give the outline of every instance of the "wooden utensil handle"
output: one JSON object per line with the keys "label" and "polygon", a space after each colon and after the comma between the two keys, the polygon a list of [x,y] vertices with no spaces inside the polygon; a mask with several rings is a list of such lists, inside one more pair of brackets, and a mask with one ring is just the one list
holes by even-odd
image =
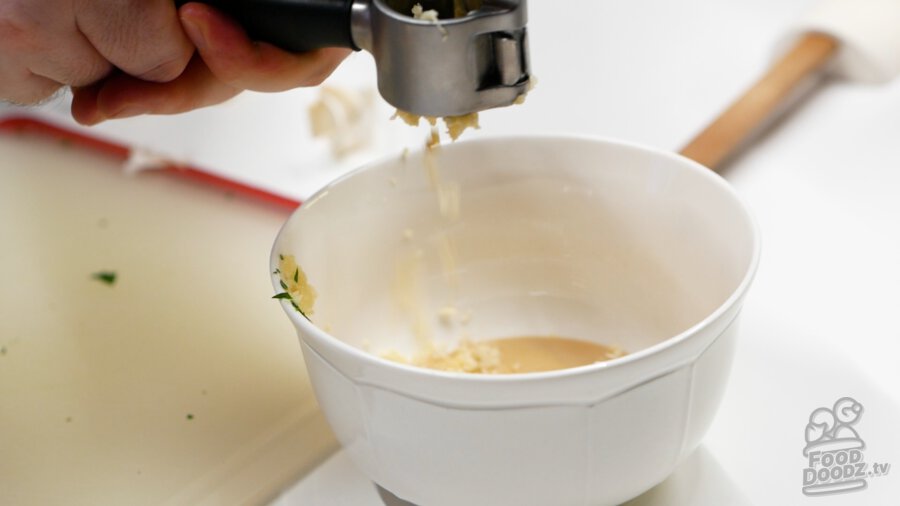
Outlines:
{"label": "wooden utensil handle", "polygon": [[799,90],[827,64],[836,53],[839,45],[838,41],[830,36],[818,33],[810,33],[803,36],[787,54],[774,64],[764,76],[681,150],[681,154],[716,171],[748,140],[781,112]]}

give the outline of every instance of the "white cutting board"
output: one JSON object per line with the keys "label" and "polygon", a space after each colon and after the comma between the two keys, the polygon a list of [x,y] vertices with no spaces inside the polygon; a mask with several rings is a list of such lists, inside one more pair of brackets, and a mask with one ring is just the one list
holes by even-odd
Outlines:
{"label": "white cutting board", "polygon": [[[269,248],[288,211],[233,197],[157,171],[124,176],[115,160],[50,141],[5,134],[0,139],[0,504],[30,505],[59,504],[249,504],[265,502],[332,453],[335,444],[316,406],[293,329],[274,300],[267,273]],[[112,287],[91,278],[92,272],[114,269],[119,277]]]}

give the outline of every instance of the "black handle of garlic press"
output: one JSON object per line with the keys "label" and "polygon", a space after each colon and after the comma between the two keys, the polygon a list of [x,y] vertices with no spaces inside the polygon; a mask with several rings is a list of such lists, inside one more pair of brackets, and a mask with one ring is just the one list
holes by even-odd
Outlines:
{"label": "black handle of garlic press", "polygon": [[197,1],[211,6],[229,15],[246,30],[251,39],[270,43],[288,51],[300,52],[327,47],[344,47],[358,50],[352,39],[350,17],[353,0],[175,0],[175,4],[179,7],[191,1]]}

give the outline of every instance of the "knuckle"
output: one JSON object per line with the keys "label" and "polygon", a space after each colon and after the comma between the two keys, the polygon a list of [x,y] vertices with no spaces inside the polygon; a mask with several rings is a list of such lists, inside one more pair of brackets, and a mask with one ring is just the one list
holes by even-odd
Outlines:
{"label": "knuckle", "polygon": [[74,86],[86,86],[94,83],[106,77],[113,68],[106,60],[98,59],[78,65],[64,80],[65,83]]}
{"label": "knuckle", "polygon": [[148,69],[139,73],[138,77],[145,80],[159,82],[168,82],[173,80],[180,76],[186,67],[188,59],[178,55],[177,56],[165,58],[160,62],[152,62],[147,65]]}
{"label": "knuckle", "polygon": [[98,50],[118,67],[130,75],[146,80],[158,82],[168,82],[178,77],[186,67],[193,51],[182,31],[174,5],[171,1],[159,0],[114,0],[114,7],[91,13],[92,36],[96,38]]}

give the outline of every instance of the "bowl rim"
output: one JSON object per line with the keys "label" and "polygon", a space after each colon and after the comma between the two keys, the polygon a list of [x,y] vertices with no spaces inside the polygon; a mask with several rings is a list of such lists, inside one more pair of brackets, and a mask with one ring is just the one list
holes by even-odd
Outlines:
{"label": "bowl rim", "polygon": [[[568,378],[631,365],[660,354],[697,335],[716,322],[742,300],[752,283],[758,269],[761,252],[761,236],[758,222],[746,202],[723,177],[709,168],[678,153],[633,142],[608,137],[583,134],[533,133],[518,135],[485,135],[478,138],[455,142],[440,149],[463,149],[456,146],[476,144],[490,144],[496,142],[571,141],[610,145],[651,154],[685,166],[718,187],[735,202],[749,228],[753,250],[742,279],[728,297],[714,310],[692,326],[653,345],[618,358],[570,368],[537,372],[501,374],[484,374],[435,370],[389,360],[351,345],[321,329],[294,309],[287,300],[278,300],[295,328],[319,342],[364,363],[404,374],[418,375],[423,377],[473,383],[514,383]],[[314,193],[293,211],[281,227],[274,241],[270,256],[269,269],[275,293],[281,292],[280,277],[274,272],[278,265],[279,257],[285,252],[277,250],[289,226],[315,202],[326,195],[334,187],[362,172],[372,170],[398,158],[397,154],[390,154],[370,161],[332,180]],[[312,344],[308,343],[313,350],[322,355]]]}

